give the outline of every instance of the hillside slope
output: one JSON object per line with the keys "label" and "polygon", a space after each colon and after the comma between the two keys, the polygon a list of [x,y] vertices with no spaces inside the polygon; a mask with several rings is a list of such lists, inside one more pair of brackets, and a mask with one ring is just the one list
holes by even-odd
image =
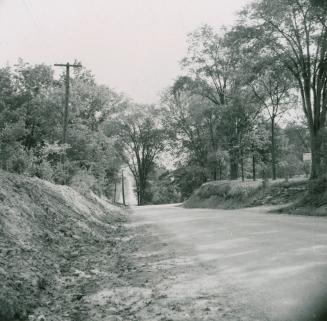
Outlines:
{"label": "hillside slope", "polygon": [[268,204],[273,205],[290,203],[295,201],[306,193],[307,183],[307,179],[303,178],[298,178],[287,181],[283,180],[278,180],[268,183],[265,187],[261,181],[253,181],[249,180],[244,182],[240,181],[214,181],[203,184],[188,200],[184,202],[184,206],[190,208],[221,208],[226,209],[248,207]]}
{"label": "hillside slope", "polygon": [[[93,194],[86,197],[66,186],[58,186],[36,178],[30,178],[11,174],[0,171],[0,321],[27,320],[87,320],[87,306],[81,305],[79,301],[96,287],[97,283],[95,279],[99,273],[104,273],[113,280],[113,265],[117,262],[116,247],[117,242],[124,234],[122,224],[125,219],[124,213],[118,208]],[[100,271],[96,268],[105,257],[107,272]],[[111,262],[112,266],[106,262]]]}

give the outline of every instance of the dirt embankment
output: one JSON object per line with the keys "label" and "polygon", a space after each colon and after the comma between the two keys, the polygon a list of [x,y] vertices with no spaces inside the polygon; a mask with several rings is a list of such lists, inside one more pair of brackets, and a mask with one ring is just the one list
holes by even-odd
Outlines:
{"label": "dirt embankment", "polygon": [[319,216],[327,216],[327,176],[324,176],[319,179],[308,182],[307,187],[307,192],[291,204],[276,211],[282,213],[290,213],[298,215]]}
{"label": "dirt embankment", "polygon": [[95,303],[87,300],[89,296],[97,292],[103,283],[114,286],[121,286],[123,281],[120,275],[130,268],[121,244],[126,234],[124,226],[125,218],[123,211],[104,200],[92,194],[85,196],[68,187],[54,185],[48,182],[6,173],[1,171],[0,176],[0,321],[40,320],[102,320],[93,316]]}
{"label": "dirt embankment", "polygon": [[288,181],[282,180],[270,181],[265,184],[261,181],[214,181],[203,184],[184,204],[185,207],[192,208],[216,208],[227,209],[247,207],[263,205],[280,205],[295,202],[307,193],[307,179],[300,178],[298,179],[292,179]]}

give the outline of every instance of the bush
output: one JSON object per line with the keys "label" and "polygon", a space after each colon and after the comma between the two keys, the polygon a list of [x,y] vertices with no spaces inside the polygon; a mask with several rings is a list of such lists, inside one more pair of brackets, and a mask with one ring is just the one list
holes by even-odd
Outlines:
{"label": "bush", "polygon": [[237,198],[238,199],[243,199],[247,197],[252,193],[259,187],[259,182],[245,181],[247,182],[231,181],[221,181],[217,182],[210,182],[203,185],[196,193],[199,197],[203,198],[207,198],[213,195],[221,197],[227,199]]}
{"label": "bush", "polygon": [[178,192],[173,184],[158,184],[158,186],[154,186],[151,188],[152,192],[152,198],[151,203],[156,204],[163,204],[176,203],[180,202],[181,196],[179,192]]}
{"label": "bush", "polygon": [[44,160],[40,163],[35,165],[33,169],[33,171],[29,172],[30,176],[35,176],[52,182],[53,180],[54,171],[52,166],[51,163],[45,160]]}
{"label": "bush", "polygon": [[51,163],[41,157],[37,156],[37,149],[25,150],[21,144],[16,143],[11,146],[2,146],[2,152],[5,152],[6,155],[2,157],[2,168],[10,172],[27,175],[32,177],[34,176],[51,181],[53,180],[53,169]]}
{"label": "bush", "polygon": [[57,184],[65,185],[69,185],[74,173],[74,168],[72,164],[69,162],[67,161],[63,163],[59,162],[53,166],[53,181]]}
{"label": "bush", "polygon": [[4,168],[2,168],[8,171],[20,174],[24,174],[30,175],[30,171],[33,167],[36,162],[37,162],[37,158],[34,154],[32,150],[31,151],[27,151],[19,144],[15,144],[10,148],[8,145],[6,149],[7,157]]}
{"label": "bush", "polygon": [[79,192],[84,195],[90,191],[90,190],[97,194],[98,190],[97,181],[95,177],[87,171],[85,170],[80,170],[72,177],[71,181],[70,186]]}

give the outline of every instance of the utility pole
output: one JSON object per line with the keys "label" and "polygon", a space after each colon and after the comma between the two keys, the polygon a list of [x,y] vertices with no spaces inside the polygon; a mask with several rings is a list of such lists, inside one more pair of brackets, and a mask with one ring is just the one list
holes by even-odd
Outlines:
{"label": "utility pole", "polygon": [[125,202],[125,196],[124,181],[124,174],[123,169],[121,173],[122,187],[122,193],[123,203],[124,207],[126,205]]}
{"label": "utility pole", "polygon": [[62,144],[66,144],[66,138],[68,122],[69,106],[70,83],[70,67],[77,68],[79,68],[83,66],[80,64],[73,64],[67,63],[65,64],[54,64],[54,66],[59,67],[66,67],[65,84],[65,106],[64,110],[63,129],[62,140]]}
{"label": "utility pole", "polygon": [[114,203],[116,203],[116,195],[117,187],[117,183],[115,180],[114,189]]}

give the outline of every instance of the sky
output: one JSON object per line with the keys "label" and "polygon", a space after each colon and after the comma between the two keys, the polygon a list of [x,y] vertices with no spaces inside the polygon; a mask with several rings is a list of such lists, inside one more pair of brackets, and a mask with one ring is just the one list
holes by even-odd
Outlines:
{"label": "sky", "polygon": [[50,64],[72,62],[77,59],[96,76],[98,83],[107,85],[119,92],[124,92],[135,101],[139,103],[154,103],[158,101],[160,92],[165,88],[171,85],[180,73],[179,61],[185,56],[187,48],[186,41],[187,34],[205,23],[218,28],[231,25],[237,18],[236,13],[251,0],[54,0],[0,0],[0,66],[16,63],[19,57],[32,64],[41,63]]}

